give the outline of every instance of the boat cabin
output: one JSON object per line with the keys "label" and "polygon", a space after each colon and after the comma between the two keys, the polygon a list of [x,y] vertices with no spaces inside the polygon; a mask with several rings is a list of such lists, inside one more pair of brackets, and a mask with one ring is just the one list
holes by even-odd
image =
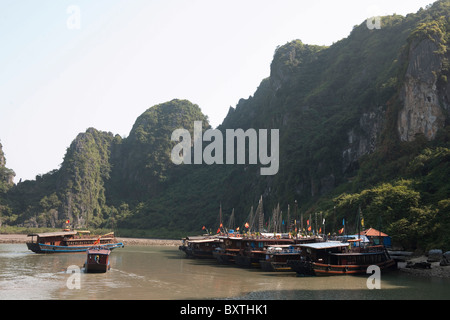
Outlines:
{"label": "boat cabin", "polygon": [[65,245],[65,241],[68,239],[71,239],[77,235],[79,233],[76,231],[61,231],[63,232],[58,232],[38,233],[34,233],[28,234],[28,237],[31,237],[31,243],[43,243],[41,244],[60,246]]}

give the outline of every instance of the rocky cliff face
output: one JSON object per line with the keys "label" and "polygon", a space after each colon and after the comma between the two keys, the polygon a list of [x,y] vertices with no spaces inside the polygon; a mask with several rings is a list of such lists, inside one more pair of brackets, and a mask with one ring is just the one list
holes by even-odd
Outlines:
{"label": "rocky cliff face", "polygon": [[415,40],[411,43],[409,51],[409,59],[403,87],[400,96],[402,107],[398,116],[398,130],[399,136],[402,141],[414,141],[416,134],[422,134],[429,140],[433,140],[436,136],[438,130],[444,127],[447,113],[441,102],[446,100],[448,86],[444,86],[444,91],[439,92],[438,87],[438,82],[442,75],[442,71],[445,55],[439,53],[439,40],[435,37]]}
{"label": "rocky cliff face", "polygon": [[342,160],[343,158],[342,169],[343,173],[345,173],[354,170],[358,160],[363,156],[374,152],[377,146],[378,139],[384,128],[385,122],[385,106],[380,106],[372,111],[363,113],[359,120],[359,125],[349,130],[347,134],[348,140],[347,148],[342,153]]}

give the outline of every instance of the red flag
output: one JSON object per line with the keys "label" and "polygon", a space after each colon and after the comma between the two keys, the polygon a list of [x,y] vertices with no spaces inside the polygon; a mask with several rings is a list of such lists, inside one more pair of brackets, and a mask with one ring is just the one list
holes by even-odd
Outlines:
{"label": "red flag", "polygon": [[217,233],[220,233],[220,228],[218,228]]}
{"label": "red flag", "polygon": [[307,230],[310,231],[311,231],[311,226],[309,226]]}
{"label": "red flag", "polygon": [[249,225],[247,221],[245,224],[245,228],[249,228]]}
{"label": "red flag", "polygon": [[344,228],[342,228],[339,230],[339,234],[342,234],[344,232]]}
{"label": "red flag", "polygon": [[202,230],[206,230],[206,227],[204,226],[203,225]]}
{"label": "red flag", "polygon": [[70,220],[68,218],[66,221],[66,224],[69,224],[70,222]]}
{"label": "red flag", "polygon": [[100,243],[100,238],[102,237],[99,237],[94,243],[94,245],[96,245]]}
{"label": "red flag", "polygon": [[309,218],[307,221],[307,225],[309,225]]}

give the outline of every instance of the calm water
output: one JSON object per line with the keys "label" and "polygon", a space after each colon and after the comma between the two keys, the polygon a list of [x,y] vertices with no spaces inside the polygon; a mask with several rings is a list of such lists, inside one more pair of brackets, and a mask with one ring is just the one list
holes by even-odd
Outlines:
{"label": "calm water", "polygon": [[[367,276],[304,277],[298,277],[293,273],[271,273],[253,269],[243,269],[232,266],[222,266],[210,260],[187,260],[177,247],[133,246],[116,249],[111,253],[111,270],[105,274],[67,273],[67,268],[73,265],[81,267],[85,258],[85,254],[56,254],[52,255],[36,254],[28,251],[25,244],[0,244],[0,300],[13,299],[67,299],[71,300],[82,299],[102,300],[107,299],[137,300],[142,299],[160,300],[197,299],[222,299],[226,298],[268,300],[334,299],[450,299],[450,281],[446,279],[429,279],[402,274],[398,272],[381,275],[381,290],[368,290],[366,284]],[[79,276],[79,288],[69,289],[67,285],[75,284],[73,276]]]}

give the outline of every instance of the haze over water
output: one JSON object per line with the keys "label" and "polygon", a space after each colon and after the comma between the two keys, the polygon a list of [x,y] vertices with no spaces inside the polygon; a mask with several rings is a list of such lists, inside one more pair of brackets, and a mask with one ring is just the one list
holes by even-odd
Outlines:
{"label": "haze over water", "polygon": [[113,250],[111,254],[111,270],[103,274],[90,274],[80,273],[79,289],[69,289],[67,283],[72,274],[67,273],[67,268],[73,265],[81,267],[85,259],[85,254],[36,254],[28,251],[25,244],[0,244],[0,300],[31,300],[75,300],[79,299],[96,300],[153,300],[230,299],[283,300],[327,299],[400,300],[407,299],[450,299],[450,279],[431,279],[408,275],[397,272],[381,275],[381,289],[368,290],[366,283],[368,276],[299,277],[292,273],[277,273],[263,272],[257,269],[245,269],[232,266],[221,266],[213,260],[200,260],[186,259],[177,247],[141,246],[130,246]]}

